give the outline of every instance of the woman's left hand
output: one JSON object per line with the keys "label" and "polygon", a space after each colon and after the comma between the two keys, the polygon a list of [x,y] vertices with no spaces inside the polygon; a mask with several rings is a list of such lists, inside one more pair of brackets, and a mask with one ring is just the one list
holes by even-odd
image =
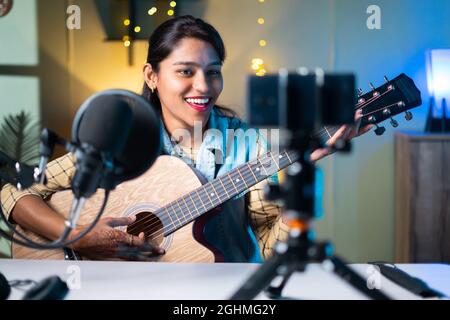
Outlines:
{"label": "woman's left hand", "polygon": [[[337,141],[343,140],[348,141],[352,139],[369,131],[374,125],[368,125],[361,128],[357,131],[355,125],[342,125],[337,131],[327,142],[327,147],[323,148],[318,148],[311,153],[310,161],[314,162],[332,153],[336,150],[334,147]],[[362,117],[362,112],[360,108],[355,114],[355,123]]]}

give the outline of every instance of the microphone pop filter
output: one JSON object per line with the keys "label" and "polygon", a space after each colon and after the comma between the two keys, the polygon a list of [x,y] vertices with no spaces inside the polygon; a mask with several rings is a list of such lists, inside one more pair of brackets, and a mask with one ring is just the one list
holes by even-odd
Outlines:
{"label": "microphone pop filter", "polygon": [[75,117],[72,128],[72,142],[78,145],[89,144],[101,152],[106,152],[113,156],[114,162],[114,169],[112,178],[116,184],[135,178],[147,171],[156,159],[160,152],[160,120],[150,103],[142,97],[130,91],[117,89],[103,91],[92,96],[81,106]]}

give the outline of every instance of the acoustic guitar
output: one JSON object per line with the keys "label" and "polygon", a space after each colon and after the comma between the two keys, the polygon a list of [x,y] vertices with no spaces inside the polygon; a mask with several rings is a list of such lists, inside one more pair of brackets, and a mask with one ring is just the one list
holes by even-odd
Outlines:
{"label": "acoustic guitar", "polygon": [[[104,217],[138,216],[136,221],[122,230],[137,236],[140,232],[145,232],[146,240],[165,249],[166,253],[153,260],[164,262],[215,262],[224,261],[221,253],[215,248],[208,244],[203,235],[204,226],[213,215],[220,214],[220,210],[213,210],[223,203],[244,192],[259,182],[294,163],[297,159],[297,154],[291,150],[274,154],[270,152],[238,167],[212,181],[205,183],[205,179],[180,159],[172,156],[160,156],[152,167],[143,175],[133,180],[121,184],[111,193],[104,212]],[[393,125],[392,116],[405,112],[405,117],[408,121],[412,116],[409,110],[421,104],[420,92],[411,79],[403,73],[394,79],[363,95],[359,95],[355,110],[362,109],[361,126],[375,123],[379,135],[382,127],[378,127],[378,123],[390,118]],[[37,250],[13,244],[12,249],[13,258],[24,259],[82,259],[84,258],[72,250]],[[88,224],[95,218],[103,201],[103,192],[99,191],[87,201],[79,221],[80,224]],[[60,214],[65,215],[70,207],[73,197],[71,190],[54,193],[46,203]],[[327,141],[339,128],[325,127],[315,133],[315,137]],[[19,230],[35,241],[48,242],[45,238],[17,226]]]}

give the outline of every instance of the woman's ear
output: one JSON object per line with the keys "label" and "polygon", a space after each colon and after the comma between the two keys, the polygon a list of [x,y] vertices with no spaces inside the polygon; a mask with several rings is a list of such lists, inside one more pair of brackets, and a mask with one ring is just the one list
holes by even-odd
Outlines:
{"label": "woman's ear", "polygon": [[156,90],[157,84],[157,75],[153,68],[152,68],[151,64],[147,63],[146,63],[143,68],[144,79],[147,85],[152,91]]}

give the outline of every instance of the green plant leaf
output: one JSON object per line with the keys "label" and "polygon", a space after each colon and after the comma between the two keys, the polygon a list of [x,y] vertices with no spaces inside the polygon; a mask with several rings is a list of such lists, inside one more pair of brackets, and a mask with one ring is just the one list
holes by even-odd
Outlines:
{"label": "green plant leaf", "polygon": [[39,160],[40,125],[39,123],[33,120],[30,114],[22,111],[14,115],[9,115],[5,117],[1,126],[0,127],[0,150],[13,159],[22,163],[30,165],[36,165]]}

